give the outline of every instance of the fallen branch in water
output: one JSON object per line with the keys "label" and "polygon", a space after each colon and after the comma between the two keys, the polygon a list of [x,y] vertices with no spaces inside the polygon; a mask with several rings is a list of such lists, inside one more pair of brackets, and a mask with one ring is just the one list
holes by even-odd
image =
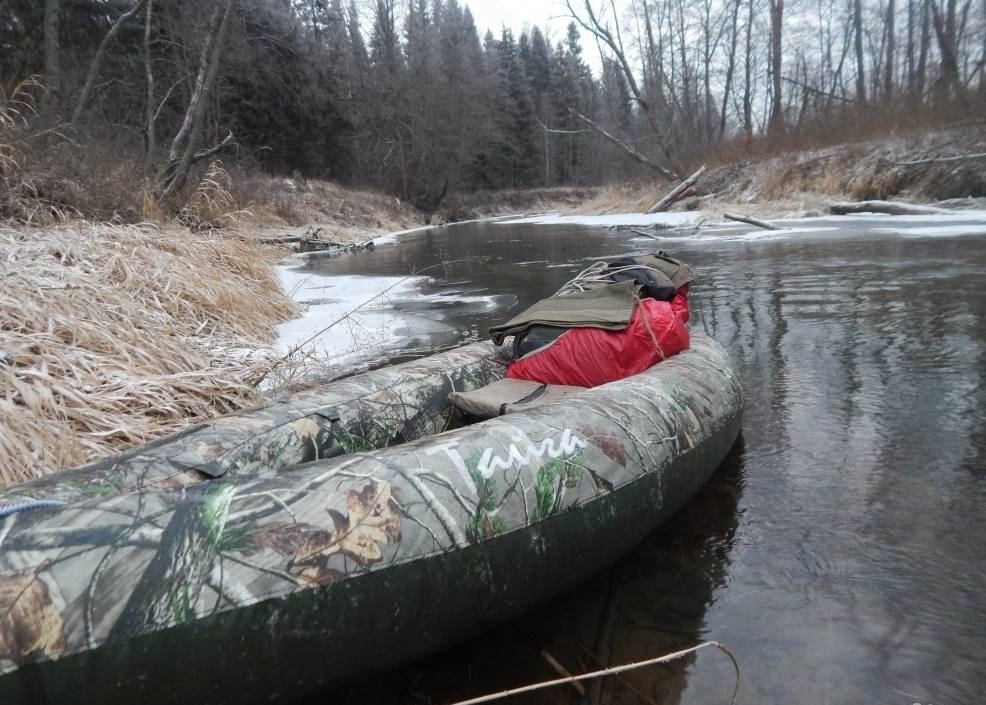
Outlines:
{"label": "fallen branch in water", "polygon": [[864,213],[879,213],[893,215],[934,215],[951,213],[952,211],[932,206],[924,206],[904,203],[879,200],[868,200],[856,202],[837,202],[829,204],[828,208],[830,213],[837,215],[842,215]]}
{"label": "fallen branch in water", "polygon": [[708,641],[693,647],[655,658],[611,667],[583,674],[551,680],[489,694],[466,700],[458,701],[449,705],[475,705],[559,685],[572,684],[577,682],[621,673],[649,666],[673,661],[697,652],[703,648],[712,647],[719,649],[729,657],[734,667],[736,678],[732,695],[729,702],[734,703],[739,684],[739,678],[740,672],[738,663],[730,651],[720,643],[715,641]]}
{"label": "fallen branch in water", "polygon": [[733,214],[725,213],[722,215],[728,220],[740,222],[752,225],[769,230],[783,230],[783,228],[766,221],[760,220],[752,217]]}

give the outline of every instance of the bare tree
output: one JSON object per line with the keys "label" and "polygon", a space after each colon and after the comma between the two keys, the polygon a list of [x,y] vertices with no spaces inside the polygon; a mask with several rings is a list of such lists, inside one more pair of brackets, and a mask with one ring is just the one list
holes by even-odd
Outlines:
{"label": "bare tree", "polygon": [[946,99],[953,95],[964,101],[965,97],[965,91],[960,78],[957,57],[958,38],[956,26],[956,0],[945,0],[946,4],[944,14],[935,0],[928,0],[933,20],[934,29],[941,57],[942,69],[942,78],[939,90],[939,98]]}
{"label": "bare tree", "polygon": [[865,67],[863,49],[863,33],[861,0],[853,0],[853,25],[854,41],[856,64],[856,100],[859,105],[864,105],[866,101],[865,74]]}
{"label": "bare tree", "polygon": [[784,130],[781,69],[782,65],[782,35],[784,0],[770,0],[771,38],[770,46],[771,52],[772,101],[768,129],[771,134],[778,134]]}
{"label": "bare tree", "polygon": [[155,97],[152,47],[151,38],[152,34],[153,0],[147,0],[143,47],[144,53],[145,87],[146,91],[145,102],[145,136],[146,164],[150,164],[156,150],[155,119]]}
{"label": "bare tree", "polygon": [[884,76],[883,87],[883,100],[885,104],[890,104],[893,99],[894,64],[896,55],[895,26],[896,7],[895,0],[887,0],[885,27],[886,32]]}
{"label": "bare tree", "polygon": [[716,142],[721,142],[725,133],[727,116],[727,106],[731,95],[736,65],[736,54],[738,43],[738,20],[741,0],[733,0],[730,24],[728,59],[724,89],[720,106],[719,122]]}
{"label": "bare tree", "polygon": [[753,135],[753,60],[754,56],[753,49],[753,27],[755,12],[755,0],[748,0],[745,34],[745,51],[744,72],[745,78],[743,98],[743,126],[746,137],[750,139]]}
{"label": "bare tree", "polygon": [[235,0],[216,0],[200,56],[198,73],[188,103],[182,123],[169,148],[169,159],[159,191],[159,196],[163,201],[171,198],[183,188],[191,166],[195,162],[213,155],[222,147],[232,141],[231,133],[218,145],[208,150],[199,151],[201,135],[209,95],[214,85],[219,66]]}
{"label": "bare tree", "polygon": [[44,29],[44,69],[45,79],[49,93],[53,98],[58,96],[61,81],[60,62],[60,0],[45,0]]}
{"label": "bare tree", "polygon": [[[589,32],[609,50],[623,73],[633,99],[641,109],[653,133],[663,145],[665,141],[664,132],[658,122],[651,105],[644,95],[629,62],[624,46],[619,22],[614,19],[614,28],[602,20],[600,14],[594,9],[590,0],[584,0],[583,6],[584,16],[574,9],[571,0],[566,0],[566,4],[573,19],[581,26]],[[675,171],[667,165],[660,165],[658,171],[670,178],[677,178]],[[650,165],[658,165],[657,160],[649,159]],[[639,154],[630,153],[633,158],[639,161]],[[612,140],[612,135],[603,135],[608,139]],[[620,145],[623,141],[617,140],[613,143]],[[669,156],[665,147],[665,157]]]}
{"label": "bare tree", "polygon": [[71,121],[77,123],[90,98],[93,86],[98,74],[108,46],[126,22],[138,14],[148,0],[138,0],[135,4],[115,21],[100,43],[90,64],[86,79],[73,111]]}

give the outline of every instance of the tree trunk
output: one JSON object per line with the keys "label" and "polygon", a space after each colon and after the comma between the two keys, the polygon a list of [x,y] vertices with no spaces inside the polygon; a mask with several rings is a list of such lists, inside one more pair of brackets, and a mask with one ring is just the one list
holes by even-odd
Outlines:
{"label": "tree trunk", "polygon": [[895,17],[896,11],[895,4],[895,0],[888,0],[887,4],[886,21],[886,52],[885,50],[886,63],[884,69],[883,101],[887,105],[891,105],[893,98],[893,86],[894,64],[896,53],[895,30]]}
{"label": "tree trunk", "polygon": [[732,87],[735,71],[736,55],[738,40],[738,17],[741,0],[735,0],[733,7],[728,61],[725,85],[720,109],[719,122],[716,143],[722,142],[725,130],[727,105],[732,93]]}
{"label": "tree trunk", "polygon": [[965,101],[964,87],[961,82],[958,69],[955,17],[956,0],[947,0],[946,12],[944,18],[935,0],[929,0],[935,33],[938,40],[942,66],[942,84],[939,99],[944,101],[953,96]]}
{"label": "tree trunk", "polygon": [[916,94],[915,98],[918,103],[923,102],[926,83],[927,61],[928,55],[930,48],[930,17],[929,4],[930,0],[922,0],[922,7],[921,34],[921,40],[915,84],[916,88]]}
{"label": "tree trunk", "polygon": [[79,119],[89,100],[94,82],[98,75],[107,47],[126,22],[140,12],[148,0],[137,0],[136,4],[129,10],[121,15],[102,39],[90,64],[86,79],[72,115],[71,122],[76,123]]}
{"label": "tree trunk", "polygon": [[45,81],[49,94],[49,100],[53,103],[57,102],[60,86],[61,77],[60,70],[60,30],[59,26],[60,14],[60,0],[45,0],[44,25],[44,67]]}
{"label": "tree trunk", "polygon": [[147,4],[143,47],[146,91],[145,120],[145,138],[146,156],[145,163],[148,167],[152,162],[156,148],[155,121],[155,101],[154,80],[151,45],[153,0],[148,0]]}
{"label": "tree trunk", "polygon": [[906,59],[907,75],[906,82],[907,100],[910,102],[914,100],[915,90],[916,65],[915,56],[915,33],[916,23],[915,0],[907,0],[907,42]]}
{"label": "tree trunk", "polygon": [[862,21],[861,0],[853,0],[853,26],[855,47],[856,67],[856,101],[861,106],[865,105],[866,101],[865,74],[865,67],[863,49],[863,34]]}
{"label": "tree trunk", "polygon": [[782,28],[784,0],[771,0],[770,8],[771,28],[771,62],[772,84],[772,104],[768,127],[768,132],[772,135],[783,133],[784,125],[781,82],[782,52]]}
{"label": "tree trunk", "polygon": [[748,15],[746,25],[745,50],[745,83],[743,99],[743,121],[744,128],[747,138],[752,138],[753,133],[752,112],[752,61],[753,57],[752,50],[752,29],[754,21],[754,0],[748,0]]}
{"label": "tree trunk", "polygon": [[222,55],[234,0],[217,0],[210,23],[210,29],[203,46],[198,73],[183,122],[169,147],[169,162],[159,192],[159,199],[167,200],[180,191],[184,185],[197,150],[207,105],[207,98],[213,87]]}

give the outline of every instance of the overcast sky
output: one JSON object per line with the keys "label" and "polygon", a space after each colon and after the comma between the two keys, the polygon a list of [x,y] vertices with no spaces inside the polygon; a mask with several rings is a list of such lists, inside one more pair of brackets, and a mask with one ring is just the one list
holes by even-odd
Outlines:
{"label": "overcast sky", "polygon": [[497,36],[502,26],[507,25],[517,37],[525,25],[536,25],[543,30],[547,25],[551,30],[553,39],[558,40],[569,20],[563,0],[465,0],[464,4],[468,5],[472,12],[481,36],[490,28]]}
{"label": "overcast sky", "polygon": [[[460,0],[461,4],[469,6],[473,15],[481,39],[488,28],[498,37],[503,26],[509,27],[517,39],[524,27],[537,25],[543,31],[547,30],[552,46],[563,40],[567,26],[571,20],[565,4],[565,0]],[[585,31],[581,31],[584,60],[597,72],[601,64],[594,43]]]}

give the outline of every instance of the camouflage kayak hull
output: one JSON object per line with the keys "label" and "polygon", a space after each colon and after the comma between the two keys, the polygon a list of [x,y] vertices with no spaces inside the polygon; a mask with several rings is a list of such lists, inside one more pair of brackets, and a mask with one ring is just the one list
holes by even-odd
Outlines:
{"label": "camouflage kayak hull", "polygon": [[33,501],[69,503],[149,489],[175,489],[218,478],[277,472],[293,465],[358,451],[385,447],[442,432],[450,423],[451,411],[446,399],[451,391],[470,391],[502,377],[507,366],[503,357],[488,343],[478,343],[355,376],[275,399],[261,406],[220,417],[125,453],[0,491],[0,514],[4,506]]}
{"label": "camouflage kayak hull", "polygon": [[289,701],[336,683],[420,657],[530,607],[609,564],[685,503],[714,471],[738,435],[742,403],[739,381],[724,351],[708,337],[696,333],[691,349],[637,376],[587,391],[576,397],[389,448],[315,460],[265,477],[231,475],[187,486],[155,486],[0,518],[0,691],[3,703],[146,702],[239,703]]}

